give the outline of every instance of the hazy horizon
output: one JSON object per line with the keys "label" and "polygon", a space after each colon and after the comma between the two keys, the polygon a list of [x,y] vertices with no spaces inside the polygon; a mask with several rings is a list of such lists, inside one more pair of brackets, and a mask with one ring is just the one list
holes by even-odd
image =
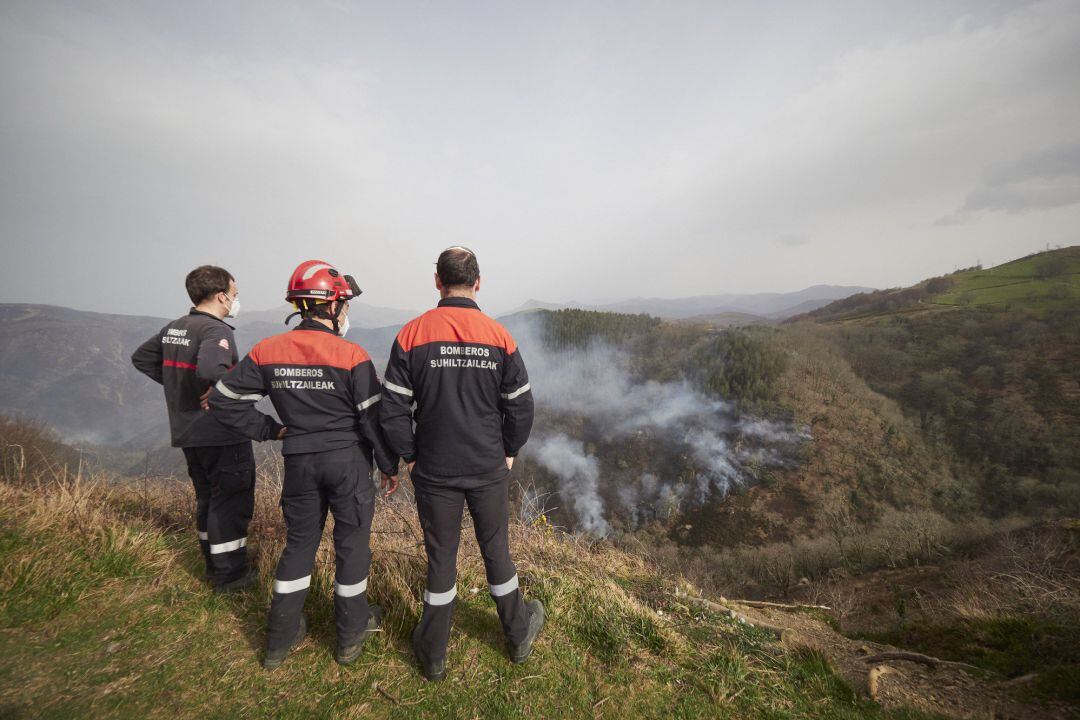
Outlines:
{"label": "hazy horizon", "polygon": [[[483,310],[495,315],[502,315],[522,309],[524,305],[534,302],[564,306],[600,306],[635,300],[674,300],[690,298],[698,296],[685,296],[655,297],[633,296],[617,297],[592,301],[583,301],[573,298],[562,300],[552,300],[548,298],[527,298],[515,305],[507,307],[489,306],[481,292],[477,297],[477,302]],[[175,307],[169,312],[159,313],[148,313],[109,309],[101,310],[55,301],[34,302],[16,299],[4,299],[0,304],[50,305],[80,311],[108,314],[136,316],[169,317],[186,311],[191,304],[187,298],[178,296]],[[371,307],[390,310],[405,310],[421,312],[435,305],[440,297],[433,290],[427,304],[414,306],[396,305],[387,305],[368,301],[364,294],[359,297],[358,302]],[[242,323],[254,313],[260,314],[281,309],[288,310],[289,306],[283,299],[266,306],[249,307],[249,300],[245,298],[241,316],[238,320]],[[775,293],[769,292],[737,294],[741,296],[754,295],[790,294],[806,290],[821,284],[816,284],[785,293]],[[722,296],[728,293],[709,293],[703,296]],[[831,286],[833,287],[859,287],[861,286]],[[235,324],[233,318],[228,321]]]}
{"label": "hazy horizon", "polygon": [[605,303],[627,298],[794,292],[817,284],[894,288],[974,264],[995,265],[1047,247],[1076,244],[1080,220],[1080,5],[1060,0],[1040,2],[959,0],[886,6],[861,2],[498,4],[207,3],[5,2],[0,10],[0,231],[0,302],[48,303],[101,312],[169,316],[186,306],[182,277],[198,263],[222,264],[238,277],[245,311],[276,308],[291,269],[304,258],[324,258],[356,276],[370,305],[419,310],[433,305],[432,264],[441,248],[462,242],[478,252],[483,278],[481,307],[503,313],[527,301]]}

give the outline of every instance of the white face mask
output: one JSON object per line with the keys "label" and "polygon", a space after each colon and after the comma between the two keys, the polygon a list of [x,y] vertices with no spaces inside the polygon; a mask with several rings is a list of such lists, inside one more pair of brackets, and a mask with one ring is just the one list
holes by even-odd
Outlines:
{"label": "white face mask", "polygon": [[235,318],[239,315],[240,309],[240,302],[238,298],[233,298],[229,309],[225,317]]}
{"label": "white face mask", "polygon": [[350,327],[349,318],[346,316],[344,320],[339,323],[338,335],[342,337],[346,335]]}

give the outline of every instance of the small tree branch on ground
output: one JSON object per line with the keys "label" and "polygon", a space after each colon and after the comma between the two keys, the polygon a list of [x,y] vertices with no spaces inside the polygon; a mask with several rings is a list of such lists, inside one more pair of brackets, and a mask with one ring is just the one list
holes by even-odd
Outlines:
{"label": "small tree branch on ground", "polygon": [[824,605],[793,603],[781,603],[765,601],[737,599],[733,599],[728,602],[749,607],[760,608],[799,609],[817,609],[829,611],[831,607]]}
{"label": "small tree branch on ground", "polygon": [[959,667],[971,670],[981,670],[976,666],[961,662],[944,660],[919,653],[904,651],[889,651],[868,656],[862,659],[868,664],[898,660],[903,660],[922,664],[935,669],[940,666],[946,666]]}

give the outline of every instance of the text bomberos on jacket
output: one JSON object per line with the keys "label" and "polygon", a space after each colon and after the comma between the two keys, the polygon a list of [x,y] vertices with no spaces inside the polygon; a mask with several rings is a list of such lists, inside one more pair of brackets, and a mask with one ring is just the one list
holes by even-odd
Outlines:
{"label": "text bomberos on jacket", "polygon": [[439,347],[440,355],[452,357],[441,357],[430,360],[430,368],[443,368],[447,367],[462,368],[475,368],[496,370],[499,362],[488,359],[491,354],[491,348],[471,346],[444,346]]}
{"label": "text bomberos on jacket", "polygon": [[[278,389],[311,390],[336,390],[334,381],[317,379],[325,376],[322,368],[291,367],[273,368],[273,374],[275,378],[290,378],[288,379],[276,379],[271,381],[271,387]],[[317,378],[315,379],[293,379],[291,378]]]}

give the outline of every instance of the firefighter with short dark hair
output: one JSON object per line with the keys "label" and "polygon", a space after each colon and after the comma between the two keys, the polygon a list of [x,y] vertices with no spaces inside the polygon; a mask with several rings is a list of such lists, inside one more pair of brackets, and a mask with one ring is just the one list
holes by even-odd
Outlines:
{"label": "firefighter with short dark hair", "polygon": [[182,448],[196,495],[196,526],[208,577],[217,592],[229,592],[249,587],[254,581],[247,564],[247,532],[254,506],[255,465],[251,439],[264,440],[276,438],[284,428],[272,418],[258,412],[252,419],[251,433],[244,435],[226,427],[200,407],[200,399],[238,360],[233,328],[223,320],[237,316],[240,305],[235,279],[225,269],[205,264],[189,272],[184,283],[193,306],[188,314],[166,325],[137,349],[131,359],[135,368],[163,386],[170,424],[172,446]]}
{"label": "firefighter with short dark hair", "polygon": [[408,323],[396,336],[386,372],[381,423],[391,449],[409,464],[428,558],[427,587],[423,596],[423,615],[412,636],[413,649],[428,680],[441,680],[445,675],[445,659],[456,596],[456,561],[464,505],[468,504],[491,592],[514,663],[526,661],[546,616],[540,600],[523,601],[516,569],[510,556],[508,533],[509,508],[508,479],[515,456],[528,439],[533,421],[533,402],[527,373],[514,339],[502,325],[480,312],[474,298],[481,285],[476,255],[466,248],[453,246],[439,255],[434,283],[441,296],[438,306]]}
{"label": "firefighter with short dark hair", "polygon": [[328,509],[334,515],[335,581],[334,585],[337,638],[336,661],[345,665],[357,659],[367,638],[380,628],[381,608],[367,603],[371,526],[375,503],[371,456],[383,473],[382,484],[388,494],[396,491],[398,458],[387,450],[379,429],[379,409],[383,391],[371,360],[363,348],[343,338],[348,329],[348,301],[361,293],[354,280],[326,262],[314,260],[300,264],[290,278],[285,300],[292,302],[303,319],[295,329],[260,341],[239,364],[216,384],[208,399],[212,413],[226,425],[249,436],[259,433],[259,418],[253,404],[267,394],[287,428],[283,443],[284,469],[281,504],[287,529],[286,544],[277,567],[268,621],[264,666],[272,671],[306,635],[307,624],[302,612]]}

